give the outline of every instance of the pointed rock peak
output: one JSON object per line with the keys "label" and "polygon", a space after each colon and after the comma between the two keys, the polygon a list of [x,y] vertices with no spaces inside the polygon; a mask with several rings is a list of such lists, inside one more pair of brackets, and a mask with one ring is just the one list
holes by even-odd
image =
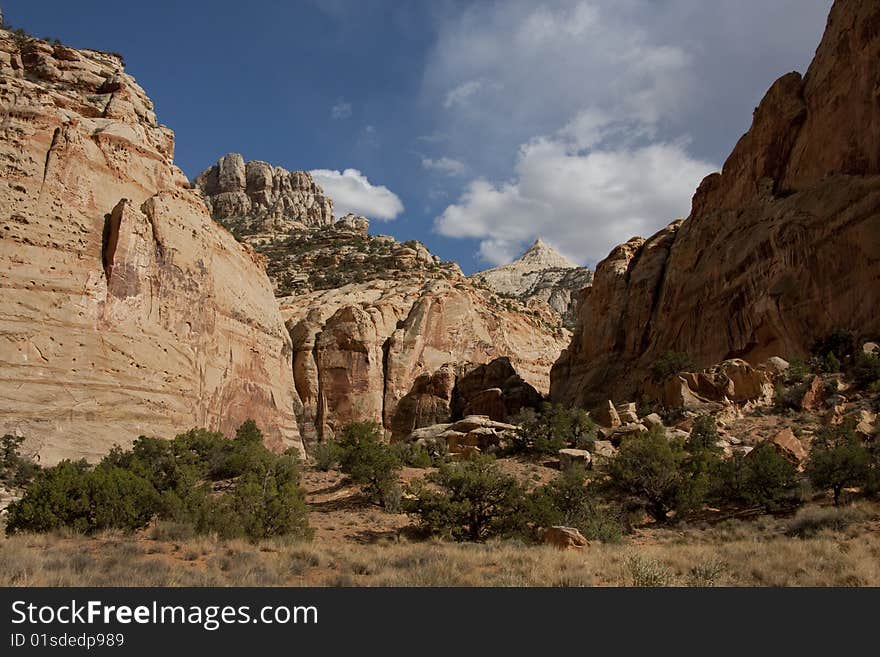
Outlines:
{"label": "pointed rock peak", "polygon": [[532,264],[539,264],[548,268],[574,268],[578,266],[538,237],[529,249],[519,258],[518,262]]}

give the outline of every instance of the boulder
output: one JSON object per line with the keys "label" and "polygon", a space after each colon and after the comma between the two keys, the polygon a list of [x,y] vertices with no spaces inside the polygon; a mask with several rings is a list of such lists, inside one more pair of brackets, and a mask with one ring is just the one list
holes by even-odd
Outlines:
{"label": "boulder", "polygon": [[763,370],[769,373],[774,377],[777,377],[787,372],[790,367],[790,363],[779,356],[772,356],[759,365],[759,369]]}
{"label": "boulder", "polygon": [[778,451],[795,465],[800,465],[808,458],[808,451],[793,433],[790,428],[785,428],[776,434],[768,441],[776,447]]}
{"label": "boulder", "polygon": [[650,413],[642,419],[642,424],[649,430],[655,427],[664,427],[663,422],[660,416],[656,413]]}
{"label": "boulder", "polygon": [[581,549],[590,545],[587,539],[575,528],[563,526],[551,526],[545,530],[543,538],[543,543],[562,549]]}
{"label": "boulder", "polygon": [[565,470],[574,465],[577,464],[587,468],[591,465],[592,457],[590,452],[582,449],[565,448],[558,451],[560,466],[560,470]]}
{"label": "boulder", "polygon": [[823,406],[826,395],[824,382],[821,377],[817,375],[813,375],[800,401],[800,408],[807,411],[819,411]]}
{"label": "boulder", "polygon": [[622,404],[616,406],[616,410],[622,424],[637,423],[639,422],[639,420],[635,403],[630,402]]}
{"label": "boulder", "polygon": [[600,425],[605,427],[615,428],[621,426],[621,419],[613,403],[609,399],[598,407],[591,415],[594,420]]}
{"label": "boulder", "polygon": [[880,344],[873,342],[866,342],[863,346],[863,353],[868,356],[876,356],[880,355]]}
{"label": "boulder", "polygon": [[617,450],[610,441],[604,440],[595,440],[592,445],[591,450],[592,456],[598,458],[612,458],[617,454]]}

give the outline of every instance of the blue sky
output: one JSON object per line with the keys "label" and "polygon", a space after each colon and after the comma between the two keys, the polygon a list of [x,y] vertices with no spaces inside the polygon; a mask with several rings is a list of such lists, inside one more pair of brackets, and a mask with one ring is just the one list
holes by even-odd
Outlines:
{"label": "blue sky", "polygon": [[152,97],[160,121],[176,131],[176,162],[191,178],[229,151],[292,169],[318,170],[335,201],[372,217],[372,231],[425,242],[433,252],[470,272],[510,260],[539,235],[578,262],[593,265],[616,244],[636,234],[648,235],[689,210],[690,196],[703,175],[718,168],[750,122],[752,110],[772,81],[789,70],[805,71],[821,35],[831,0],[756,0],[701,2],[695,0],[413,1],[171,2],[129,3],[86,0],[4,0],[5,20],[40,36],[57,37],[69,45],[122,52],[129,71]]}

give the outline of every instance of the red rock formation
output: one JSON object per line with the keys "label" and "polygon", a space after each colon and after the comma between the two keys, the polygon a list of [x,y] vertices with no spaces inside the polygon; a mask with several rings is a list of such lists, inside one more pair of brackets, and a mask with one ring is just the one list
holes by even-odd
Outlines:
{"label": "red rock formation", "polygon": [[823,39],[805,77],[790,72],[774,83],[756,110],[752,127],[739,141],[720,173],[708,176],[696,192],[690,217],[679,225],[673,224],[643,243],[637,238],[618,248],[598,266],[592,288],[584,289],[575,336],[551,372],[551,396],[560,401],[591,404],[603,399],[631,397],[641,390],[649,367],[667,351],[687,352],[703,367],[735,356],[755,364],[770,356],[799,357],[817,339],[839,328],[868,333],[880,331],[880,7],[875,0],[851,0],[834,3]]}

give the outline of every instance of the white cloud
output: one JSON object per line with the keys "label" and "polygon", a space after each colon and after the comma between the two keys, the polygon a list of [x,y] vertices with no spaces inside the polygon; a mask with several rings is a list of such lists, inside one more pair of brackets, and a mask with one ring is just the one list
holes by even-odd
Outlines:
{"label": "white cloud", "polygon": [[400,198],[385,186],[371,184],[365,175],[356,169],[346,169],[341,172],[337,170],[317,169],[310,172],[316,182],[333,201],[335,215],[339,217],[349,213],[365,216],[372,219],[392,220],[405,210]]}
{"label": "white cloud", "polygon": [[689,214],[691,197],[702,178],[716,168],[748,126],[752,109],[774,78],[796,67],[802,70],[816,47],[830,0],[745,0],[735,3],[695,3],[691,0],[552,0],[510,0],[472,4],[448,18],[428,58],[423,81],[423,102],[435,109],[433,131],[451,136],[444,146],[467,160],[469,169],[480,173],[435,220],[435,229],[443,235],[478,240],[481,258],[496,264],[515,258],[538,235],[576,261],[591,265],[605,257],[613,246],[638,234],[648,236],[674,219]]}
{"label": "white cloud", "polygon": [[435,159],[424,157],[421,160],[423,168],[440,172],[449,175],[459,175],[464,173],[466,166],[462,161],[451,158],[443,157]]}
{"label": "white cloud", "polygon": [[540,235],[574,260],[592,265],[607,256],[612,247],[636,235],[649,235],[670,221],[688,214],[691,196],[701,179],[715,168],[712,164],[690,158],[681,143],[660,143],[628,149],[581,151],[561,136],[538,138],[521,147],[516,167],[516,180],[496,185],[482,178],[472,181],[455,204],[449,206],[435,221],[435,229],[445,236],[480,239],[480,256],[492,264],[502,264],[518,256],[531,240]]}
{"label": "white cloud", "polygon": [[448,109],[458,105],[462,105],[471,97],[483,88],[483,83],[478,80],[469,80],[448,91],[443,102],[443,106]]}
{"label": "white cloud", "polygon": [[351,103],[344,101],[339,101],[331,107],[331,118],[335,120],[346,119],[352,116],[352,107]]}

